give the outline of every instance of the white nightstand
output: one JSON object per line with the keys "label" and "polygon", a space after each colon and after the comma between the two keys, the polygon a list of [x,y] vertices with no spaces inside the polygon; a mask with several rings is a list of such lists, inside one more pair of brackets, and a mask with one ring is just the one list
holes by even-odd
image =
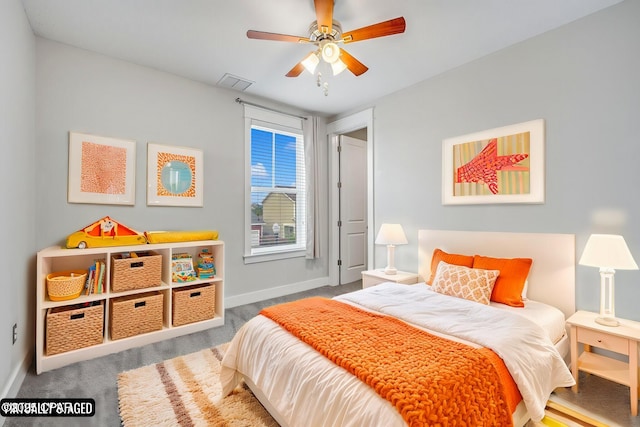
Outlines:
{"label": "white nightstand", "polygon": [[385,274],[382,270],[371,270],[362,272],[362,278],[363,288],[365,288],[385,282],[393,282],[401,284],[415,284],[418,280],[418,275],[419,274],[399,271],[396,274],[392,275]]}
{"label": "white nightstand", "polygon": [[[584,311],[578,311],[570,317],[567,321],[571,328],[571,369],[576,382],[573,391],[578,392],[578,374],[580,370],[630,387],[631,414],[635,417],[638,413],[638,342],[640,342],[640,323],[627,320],[620,319],[620,326],[614,327],[604,326],[594,322],[598,314]],[[628,356],[629,363],[591,352],[591,346]],[[578,343],[584,344],[584,351],[578,355]]]}

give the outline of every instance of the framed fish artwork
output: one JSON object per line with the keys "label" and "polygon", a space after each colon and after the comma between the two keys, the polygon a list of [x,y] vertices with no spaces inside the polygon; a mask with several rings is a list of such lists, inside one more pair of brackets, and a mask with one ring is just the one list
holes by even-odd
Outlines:
{"label": "framed fish artwork", "polygon": [[443,205],[470,204],[523,203],[544,203],[545,192],[544,165],[544,139],[545,125],[543,119],[531,121],[474,133],[443,140],[442,201]]}

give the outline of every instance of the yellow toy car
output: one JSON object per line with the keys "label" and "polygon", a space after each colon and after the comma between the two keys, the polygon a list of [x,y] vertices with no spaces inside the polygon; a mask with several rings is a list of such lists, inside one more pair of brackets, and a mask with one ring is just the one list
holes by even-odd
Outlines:
{"label": "yellow toy car", "polygon": [[107,216],[99,220],[78,231],[73,233],[67,237],[66,248],[78,248],[80,249],[98,247],[135,245],[148,243],[145,235],[119,223]]}

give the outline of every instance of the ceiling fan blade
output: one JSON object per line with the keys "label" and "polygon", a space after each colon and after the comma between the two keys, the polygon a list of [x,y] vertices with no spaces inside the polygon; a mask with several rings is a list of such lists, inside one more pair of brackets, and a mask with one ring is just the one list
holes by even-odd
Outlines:
{"label": "ceiling fan blade", "polygon": [[357,29],[342,34],[342,40],[346,43],[359,41],[396,34],[403,33],[406,27],[406,23],[404,17],[400,17]]}
{"label": "ceiling fan blade", "polygon": [[340,48],[340,58],[351,72],[356,76],[359,76],[364,73],[368,70],[368,68],[345,50]]}
{"label": "ceiling fan blade", "polygon": [[286,77],[297,77],[303,72],[305,68],[301,62],[298,62],[286,75]]}
{"label": "ceiling fan blade", "polygon": [[319,30],[324,33],[327,34],[331,33],[332,29],[333,17],[333,12],[334,0],[314,0],[315,7],[316,13],[316,18]]}
{"label": "ceiling fan blade", "polygon": [[274,33],[251,30],[247,30],[247,37],[251,39],[257,39],[266,40],[279,41],[299,43],[308,43],[310,40],[306,37],[296,36]]}

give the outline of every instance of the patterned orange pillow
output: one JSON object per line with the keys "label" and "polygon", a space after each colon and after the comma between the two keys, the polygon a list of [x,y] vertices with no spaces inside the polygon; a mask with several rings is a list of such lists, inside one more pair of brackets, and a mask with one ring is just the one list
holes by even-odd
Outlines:
{"label": "patterned orange pillow", "polygon": [[436,270],[436,275],[433,282],[432,289],[436,292],[488,305],[496,279],[500,273],[498,270],[486,270],[454,265],[449,264],[445,262],[440,262]]}
{"label": "patterned orange pillow", "polygon": [[438,248],[436,248],[433,253],[431,263],[431,269],[430,267],[431,274],[429,279],[425,282],[431,286],[436,275],[436,271],[439,263],[443,261],[449,264],[456,265],[464,266],[469,268],[473,266],[474,257],[469,255],[455,254],[450,254],[445,252]]}
{"label": "patterned orange pillow", "polygon": [[524,307],[522,296],[523,289],[532,264],[532,259],[528,258],[495,258],[476,255],[474,257],[473,268],[499,270],[500,274],[495,284],[491,297],[492,301],[501,303],[516,307]]}

